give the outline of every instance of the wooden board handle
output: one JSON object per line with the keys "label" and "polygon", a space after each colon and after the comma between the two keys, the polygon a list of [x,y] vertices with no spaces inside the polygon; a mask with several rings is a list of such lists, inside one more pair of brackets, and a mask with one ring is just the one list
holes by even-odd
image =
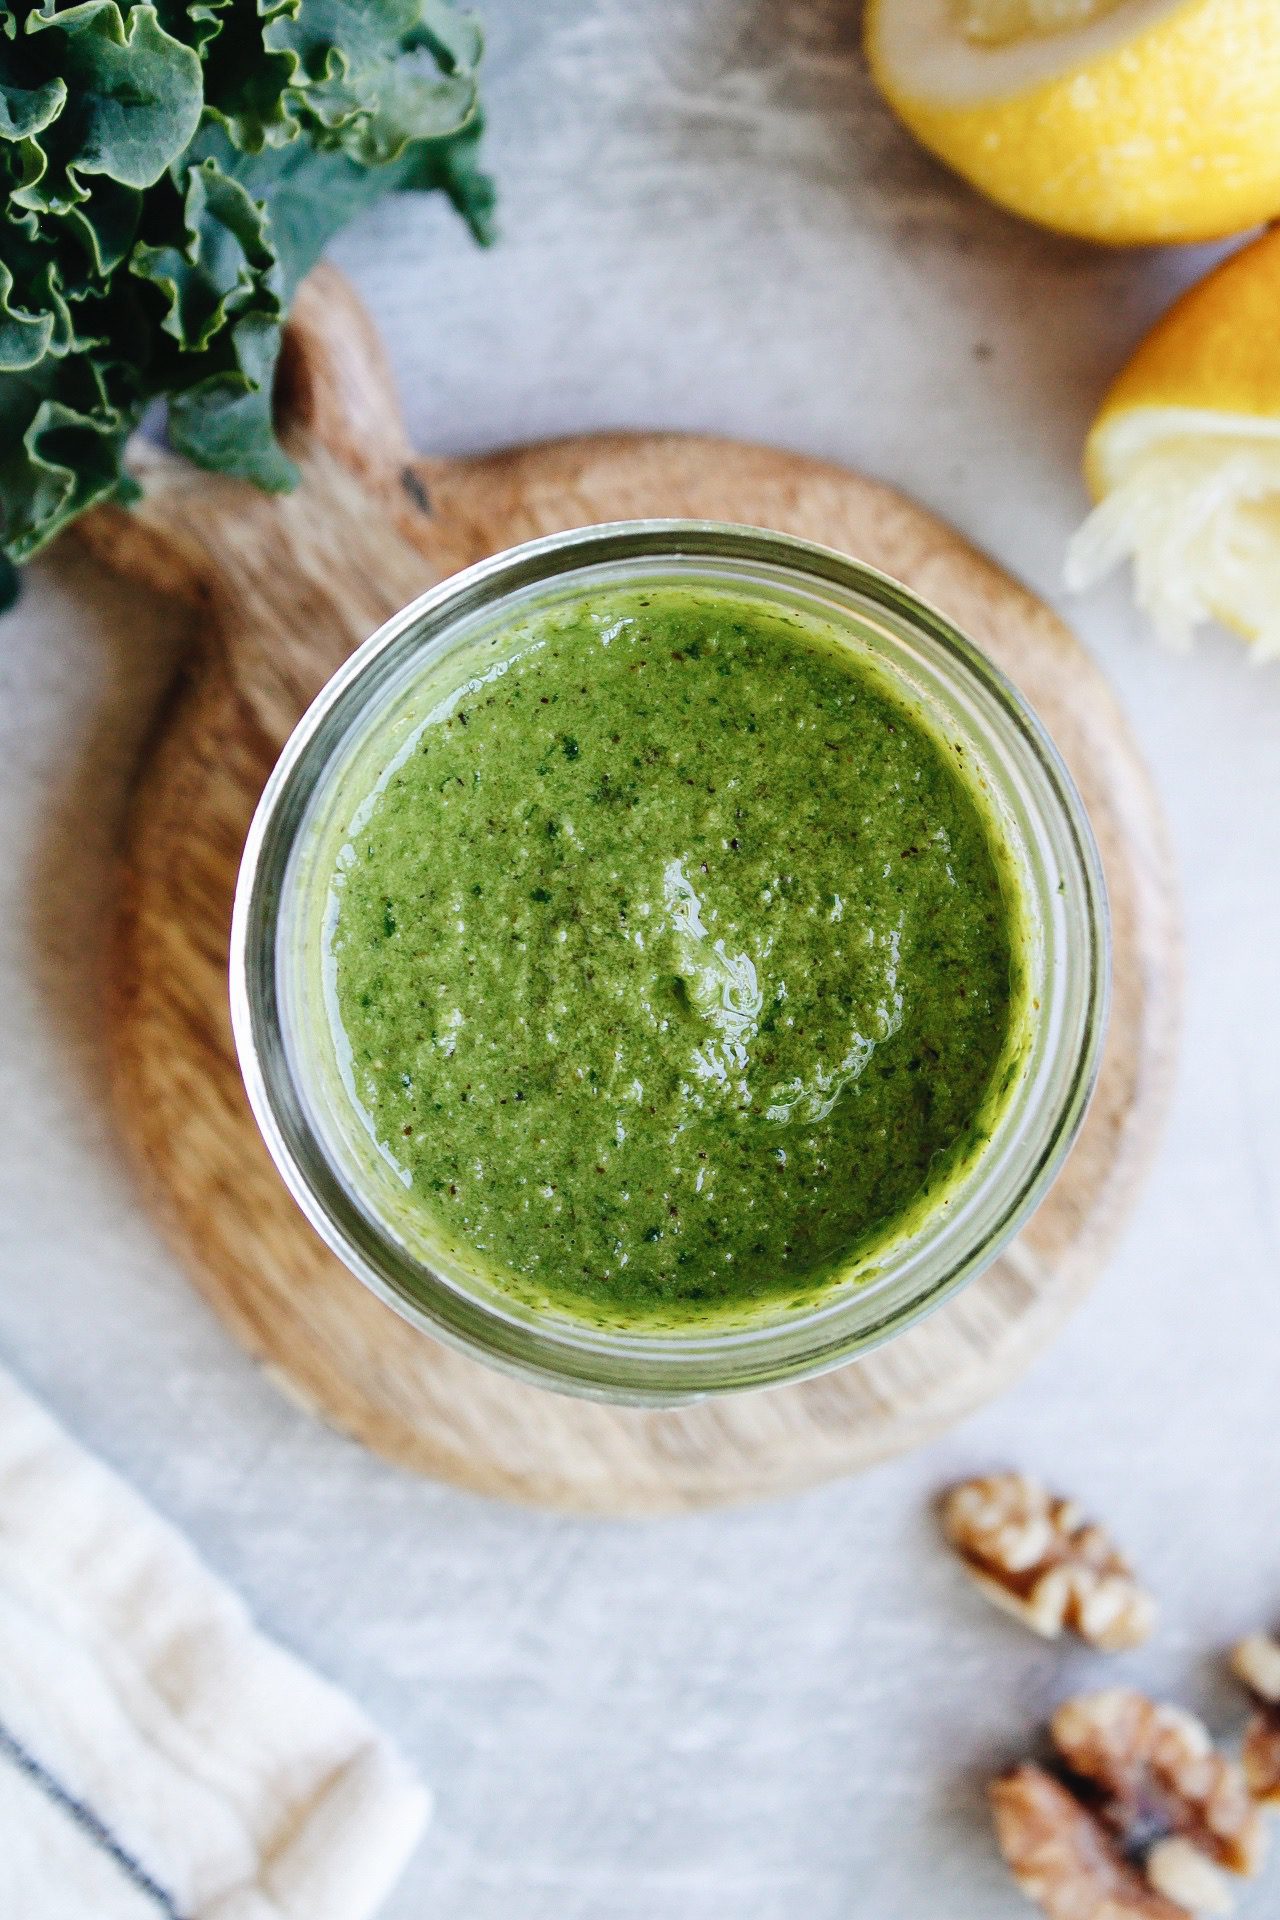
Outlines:
{"label": "wooden board handle", "polygon": [[309,435],[350,470],[376,487],[386,486],[414,458],[385,350],[371,318],[346,278],[327,263],[321,263],[299,287],[285,333],[274,399],[278,431],[286,442]]}
{"label": "wooden board handle", "polygon": [[[428,504],[441,465],[413,454],[386,355],[371,319],[346,279],[336,269],[321,263],[299,288],[285,333],[274,398],[278,433],[303,476],[296,494],[270,496],[246,481],[204,471],[161,447],[138,439],[130,447],[128,464],[143,493],[133,506],[104,505],[75,522],[75,534],[103,563],[175,601],[205,609],[227,600],[242,605],[248,583],[268,573],[295,580],[301,592],[315,571],[315,557],[307,548],[322,523],[330,541],[345,487],[347,520],[352,526],[372,513],[389,520],[420,557],[412,572],[415,592],[422,585],[422,558],[432,564],[434,541]],[[328,512],[308,511],[308,497],[320,489],[327,497]]]}

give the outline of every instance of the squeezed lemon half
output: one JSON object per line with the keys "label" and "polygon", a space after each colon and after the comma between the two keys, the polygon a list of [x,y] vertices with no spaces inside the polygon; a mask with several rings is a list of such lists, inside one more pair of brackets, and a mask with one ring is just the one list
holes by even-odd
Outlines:
{"label": "squeezed lemon half", "polygon": [[1085,475],[1098,504],[1070,544],[1067,567],[1068,585],[1084,588],[1127,559],[1133,562],[1135,595],[1163,638],[1185,647],[1199,623],[1216,618],[1254,644],[1258,658],[1280,656],[1280,233],[1279,227],[1233,255],[1181,298],[1144,340],[1105,397],[1086,442]]}
{"label": "squeezed lemon half", "polygon": [[1207,239],[1243,230],[1280,212],[1280,35],[1276,0],[868,0],[865,35],[871,70],[886,99],[921,142],[993,200],[1036,222],[1063,232],[1115,244]]}

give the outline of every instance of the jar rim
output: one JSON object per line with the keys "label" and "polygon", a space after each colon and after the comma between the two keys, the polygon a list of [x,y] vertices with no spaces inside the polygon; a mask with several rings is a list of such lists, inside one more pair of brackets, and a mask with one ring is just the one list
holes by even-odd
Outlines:
{"label": "jar rim", "polygon": [[[763,1386],[826,1370],[875,1347],[943,1304],[990,1263],[1043,1198],[1080,1127],[1100,1064],[1110,992],[1110,921],[1100,855],[1077,788],[1042,722],[999,668],[944,615],[899,581],[840,552],[792,536],[720,522],[666,519],[611,523],[545,536],[489,557],[432,587],[380,626],[333,675],[296,726],[266,784],[245,843],[233,914],[230,981],[233,1030],[250,1105],[276,1167],[312,1225],[347,1268],[414,1325],[490,1363],[541,1385],[612,1400],[661,1405],[700,1394]],[[318,796],[332,787],[349,758],[351,737],[389,682],[431,651],[437,661],[465,636],[468,621],[522,593],[645,562],[698,570],[743,568],[829,595],[850,623],[882,624],[929,657],[1003,734],[1043,826],[1072,872],[1056,958],[1071,1011],[1043,1111],[1033,1111],[1016,1143],[1016,1175],[967,1240],[959,1233],[921,1273],[888,1276],[780,1319],[729,1327],[650,1332],[530,1315],[471,1293],[402,1248],[368,1209],[327,1150],[286,1039],[281,986],[281,934],[290,866]],[[985,1152],[971,1185],[980,1195]]]}

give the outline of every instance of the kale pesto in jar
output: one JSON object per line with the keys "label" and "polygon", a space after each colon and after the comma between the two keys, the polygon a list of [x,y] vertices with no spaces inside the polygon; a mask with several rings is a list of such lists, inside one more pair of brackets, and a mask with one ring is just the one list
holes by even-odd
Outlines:
{"label": "kale pesto in jar", "polygon": [[418,721],[360,807],[335,872],[330,914],[331,1008],[350,1089],[422,1225],[521,1301],[602,1325],[658,1328],[770,1313],[813,1298],[941,1204],[994,1120],[1015,1074],[1025,1020],[1019,891],[993,815],[961,752],[924,722],[870,662],[809,618],[716,590],[659,586],[573,600],[515,626],[497,662]]}

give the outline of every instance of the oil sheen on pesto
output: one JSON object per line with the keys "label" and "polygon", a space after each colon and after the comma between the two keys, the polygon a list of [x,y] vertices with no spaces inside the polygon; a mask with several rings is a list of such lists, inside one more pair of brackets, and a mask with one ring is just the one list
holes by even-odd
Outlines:
{"label": "oil sheen on pesto", "polygon": [[661,587],[564,605],[512,632],[510,654],[417,728],[360,812],[335,874],[332,938],[334,1015],[350,1048],[351,1087],[428,1228],[518,1297],[603,1324],[653,1326],[752,1314],[811,1299],[834,1275],[938,1203],[990,1123],[1011,1075],[1018,996],[1013,891],[990,822],[959,753],[915,716],[871,665],[800,616],[715,592]]}

